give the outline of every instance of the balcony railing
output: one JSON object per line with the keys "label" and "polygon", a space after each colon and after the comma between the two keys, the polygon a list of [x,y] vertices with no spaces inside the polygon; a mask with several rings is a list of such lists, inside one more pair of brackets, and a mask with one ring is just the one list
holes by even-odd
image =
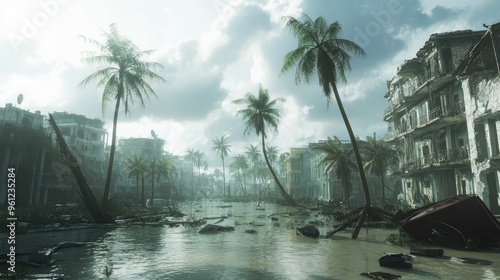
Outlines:
{"label": "balcony railing", "polygon": [[469,149],[466,147],[461,147],[461,148],[449,150],[444,150],[440,151],[421,157],[414,158],[398,164],[394,165],[388,167],[388,173],[402,173],[410,171],[421,168],[428,168],[432,166],[443,165],[443,164],[454,163],[464,160],[469,159]]}

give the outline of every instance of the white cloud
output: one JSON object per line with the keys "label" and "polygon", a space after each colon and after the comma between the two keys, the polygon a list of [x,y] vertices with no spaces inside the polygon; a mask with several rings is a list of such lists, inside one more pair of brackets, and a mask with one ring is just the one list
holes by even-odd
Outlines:
{"label": "white cloud", "polygon": [[[355,26],[364,29],[374,18],[370,17],[369,11],[379,11],[388,1],[357,1],[275,0],[149,1],[147,5],[140,5],[134,1],[66,1],[45,25],[41,26],[14,50],[8,39],[9,32],[21,34],[25,18],[30,20],[42,10],[40,3],[48,0],[33,2],[8,0],[0,2],[0,58],[4,64],[0,71],[0,106],[6,103],[15,103],[18,93],[23,93],[26,99],[21,106],[31,111],[40,110],[44,113],[55,111],[67,111],[92,117],[101,117],[101,92],[92,85],[82,89],[77,84],[97,69],[81,63],[82,52],[92,48],[77,37],[83,35],[101,41],[103,32],[111,22],[116,22],[121,33],[130,38],[142,49],[158,49],[149,59],[165,64],[165,69],[158,72],[169,81],[164,84],[152,84],[159,97],[145,103],[146,107],[134,106],[130,116],[120,115],[118,130],[119,137],[149,137],[151,128],[167,141],[167,150],[182,155],[189,148],[201,149],[216,167],[221,161],[211,153],[211,140],[229,132],[233,153],[242,152],[249,143],[260,143],[256,136],[243,136],[243,123],[235,114],[238,107],[231,103],[233,99],[242,98],[248,92],[257,93],[259,83],[269,90],[272,98],[285,97],[287,102],[279,106],[282,116],[278,133],[269,135],[269,144],[278,146],[280,151],[335,135],[347,140],[344,124],[333,101],[327,111],[325,100],[315,76],[309,84],[294,85],[294,72],[279,76],[283,56],[297,46],[297,41],[283,25],[282,17],[288,15],[300,18],[304,12],[314,18],[322,14],[329,21],[340,20],[347,39],[355,37]],[[491,0],[480,0],[475,2],[446,0],[436,1],[422,0],[420,4],[416,2],[401,1],[402,13],[391,15],[391,22],[388,28],[369,38],[368,55],[363,61],[353,57],[353,71],[349,73],[347,85],[339,84],[339,89],[355,133],[362,137],[376,133],[381,137],[387,129],[382,117],[386,81],[394,75],[397,67],[415,55],[432,33],[464,29],[481,29],[481,20],[488,24],[498,18],[495,7],[499,5]],[[111,105],[105,115],[106,127],[111,135]]]}

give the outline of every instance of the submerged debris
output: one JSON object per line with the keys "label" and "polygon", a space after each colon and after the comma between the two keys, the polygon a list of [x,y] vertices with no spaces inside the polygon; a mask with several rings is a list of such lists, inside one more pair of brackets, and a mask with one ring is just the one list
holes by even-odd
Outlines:
{"label": "submerged debris", "polygon": [[481,199],[477,196],[460,195],[455,197],[432,204],[426,207],[414,210],[403,222],[403,228],[409,235],[418,240],[430,240],[445,246],[462,249],[480,249],[500,241],[500,223],[489,210]]}
{"label": "submerged debris", "polygon": [[390,273],[382,272],[366,272],[359,274],[373,279],[386,280],[390,280],[402,278],[401,277],[400,275],[395,275]]}
{"label": "submerged debris", "polygon": [[236,229],[233,227],[229,226],[225,226],[213,224],[208,224],[202,228],[199,232],[201,234],[210,234],[214,233],[223,232],[233,231]]}
{"label": "submerged debris", "polygon": [[386,254],[379,259],[379,262],[380,266],[386,267],[399,268],[412,268],[412,264],[406,262],[406,256],[403,254]]}
{"label": "submerged debris", "polygon": [[494,264],[491,261],[479,259],[473,258],[465,258],[451,257],[450,260],[455,262],[471,264],[488,265]]}
{"label": "submerged debris", "polygon": [[308,237],[314,238],[318,238],[320,235],[319,230],[313,225],[306,225],[306,226],[299,228],[296,229],[296,234]]}

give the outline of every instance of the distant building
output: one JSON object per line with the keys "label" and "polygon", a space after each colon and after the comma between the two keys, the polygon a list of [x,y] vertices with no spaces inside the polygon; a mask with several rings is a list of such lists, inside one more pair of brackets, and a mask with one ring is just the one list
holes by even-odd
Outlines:
{"label": "distant building", "polygon": [[105,160],[104,151],[107,141],[107,132],[104,128],[104,121],[97,119],[91,119],[81,115],[64,112],[54,112],[52,115],[64,138],[69,147],[80,156],[84,157],[87,160],[101,162]]}
{"label": "distant building", "polygon": [[499,213],[499,186],[498,182],[500,164],[498,135],[500,126],[500,71],[498,46],[499,42],[499,24],[495,24],[487,31],[461,31],[433,34],[413,59],[405,61],[398,69],[397,74],[388,83],[388,91],[385,97],[389,102],[389,106],[385,109],[383,117],[388,124],[387,141],[400,148],[400,164],[391,168],[390,173],[401,178],[400,192],[408,203],[416,206],[429,202],[437,201],[460,194],[478,194],[493,212]]}
{"label": "distant building", "polygon": [[11,124],[16,126],[20,126],[24,127],[37,129],[42,127],[44,123],[44,116],[41,115],[40,111],[35,111],[35,113],[30,112],[16,107],[11,104],[13,103],[7,103],[4,108],[0,108],[0,122],[3,124]]}
{"label": "distant building", "polygon": [[[136,188],[136,183],[134,179],[129,176],[129,173],[126,169],[125,163],[126,159],[135,156],[150,160],[159,159],[164,155],[164,147],[165,141],[159,138],[155,139],[149,138],[128,138],[126,139],[119,139],[117,147],[118,156],[114,162],[118,164],[116,170],[118,174],[117,184],[120,191],[131,192],[135,192]],[[146,183],[149,189],[151,185],[151,178]]]}
{"label": "distant building", "polygon": [[[327,140],[321,140],[316,143],[310,143],[307,147],[295,148],[291,148],[289,152],[283,154],[280,167],[282,178],[284,178],[285,189],[291,196],[300,197],[317,198],[317,199],[343,201],[343,187],[341,181],[337,180],[334,173],[325,173],[326,164],[320,162],[324,159],[325,154],[314,149],[323,144]],[[351,197],[354,198],[353,203],[362,202],[363,200],[361,189],[361,184],[358,172],[354,169],[351,174]],[[376,197],[381,193],[379,180],[367,173],[366,175],[372,197]],[[346,149],[350,149],[351,145],[350,141],[341,141]],[[358,140],[358,146],[362,146],[367,145],[367,141]]]}
{"label": "distant building", "polygon": [[[107,132],[104,128],[104,122],[99,119],[92,119],[85,116],[73,113],[63,112],[53,112],[52,115],[66,143],[77,159],[85,175],[88,183],[94,192],[96,196],[100,196],[104,188],[104,183],[106,178],[107,162],[104,149],[107,141]],[[70,192],[72,187],[76,187],[72,180],[72,173],[67,169],[66,164],[62,159],[56,159],[52,164],[55,170],[57,178],[50,187],[56,189],[59,193]],[[48,126],[49,132],[53,128]],[[66,175],[71,175],[67,179]]]}
{"label": "distant building", "polygon": [[165,141],[163,139],[141,138],[129,138],[125,139],[118,139],[118,147],[124,159],[130,156],[135,155],[139,157],[149,158],[153,158],[153,156],[159,157],[163,154]]}
{"label": "distant building", "polygon": [[309,148],[291,148],[287,154],[284,161],[285,165],[285,191],[292,196],[305,197],[310,195],[307,190],[306,185],[310,180],[310,171],[308,157],[309,159]]}
{"label": "distant building", "polygon": [[24,207],[33,205],[41,201],[43,194],[41,190],[47,152],[50,150],[50,140],[43,128],[44,117],[37,111],[34,113],[15,107],[9,102],[4,108],[0,108],[0,167],[2,171],[0,173],[0,205],[4,205],[7,201],[7,182],[8,168],[14,168],[16,188],[16,193],[21,195],[16,196],[15,202],[16,206]]}

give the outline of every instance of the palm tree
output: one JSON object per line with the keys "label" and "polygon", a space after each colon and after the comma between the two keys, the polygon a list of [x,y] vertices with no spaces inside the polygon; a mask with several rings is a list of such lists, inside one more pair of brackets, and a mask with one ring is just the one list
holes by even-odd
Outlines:
{"label": "palm tree", "polygon": [[343,197],[344,201],[348,200],[350,197],[351,182],[350,184],[351,171],[357,169],[356,163],[352,159],[352,149],[346,149],[343,143],[336,137],[332,138],[328,137],[328,140],[321,145],[314,147],[313,149],[325,153],[325,157],[321,160],[320,164],[326,164],[325,169],[325,173],[335,173],[335,177],[342,182],[343,192]]}
{"label": "palm tree", "polygon": [[355,156],[364,193],[365,205],[361,211],[357,225],[352,235],[352,238],[357,238],[360,229],[366,217],[367,212],[372,210],[369,191],[361,157],[355,137],[346,113],[342,104],[340,96],[337,87],[337,81],[339,80],[346,82],[345,72],[351,69],[350,63],[351,53],[357,56],[362,56],[365,54],[362,48],[357,44],[351,41],[339,37],[342,29],[340,23],[337,21],[331,24],[327,23],[326,19],[320,16],[314,22],[309,16],[305,15],[304,21],[300,21],[292,17],[285,17],[286,25],[298,40],[298,47],[285,55],[281,73],[285,73],[297,65],[295,76],[295,81],[298,85],[304,78],[305,82],[309,83],[311,78],[315,73],[318,75],[319,83],[327,100],[327,107],[332,98],[332,90],[350,138]]}
{"label": "palm tree", "polygon": [[156,161],[155,167],[156,181],[160,186],[162,183],[162,179],[166,179],[164,180],[170,182],[173,175],[177,173],[175,166],[172,161],[170,157],[166,157],[160,158],[160,159]]}
{"label": "palm tree", "polygon": [[145,166],[144,164],[145,164],[144,158],[136,156],[137,155],[133,155],[131,156],[126,158],[125,161],[125,170],[128,171],[129,177],[135,177],[136,181],[136,187],[137,185],[136,192],[136,197],[139,198],[139,179],[143,170]]}
{"label": "palm tree", "polygon": [[243,154],[240,154],[233,158],[233,160],[229,166],[230,170],[236,173],[236,177],[239,181],[241,189],[243,195],[246,196],[246,191],[243,185],[242,179],[246,178],[245,177],[245,174],[249,167],[247,159]]}
{"label": "palm tree", "polygon": [[246,148],[246,150],[245,154],[253,165],[261,161],[261,154],[259,151],[257,146],[251,144],[250,146]]}
{"label": "palm tree", "polygon": [[381,178],[382,192],[382,198],[385,202],[385,188],[384,175],[388,166],[394,164],[398,159],[397,152],[389,147],[385,141],[381,140],[377,140],[371,137],[367,137],[368,142],[368,146],[362,148],[362,150],[365,162],[364,166],[370,174],[374,175]]}
{"label": "palm tree", "polygon": [[278,160],[278,150],[276,146],[268,146],[267,149],[267,153],[269,160],[271,163],[272,164]]}
{"label": "palm tree", "polygon": [[194,192],[194,179],[193,181],[194,175],[194,165],[196,155],[196,151],[193,149],[188,149],[186,152],[185,159],[191,162],[192,167],[191,184],[191,197],[193,200]]}
{"label": "palm tree", "polygon": [[261,86],[260,84],[258,97],[251,93],[247,93],[245,98],[234,100],[233,103],[238,104],[243,104],[247,105],[247,108],[237,111],[238,115],[242,116],[246,123],[244,134],[250,134],[253,130],[258,136],[261,135],[262,145],[262,150],[264,158],[277,186],[285,200],[289,205],[297,206],[297,204],[285,190],[279,181],[269,161],[266,150],[265,141],[267,137],[266,128],[268,126],[276,131],[277,129],[280,116],[279,111],[274,106],[279,102],[286,101],[281,98],[271,100],[268,91]]}
{"label": "palm tree", "polygon": [[254,186],[258,186],[257,177],[255,176],[255,172],[252,172],[252,170],[255,166],[261,162],[261,153],[260,153],[258,148],[256,145],[250,144],[246,149],[245,154],[246,156],[252,164],[249,171],[250,175],[253,179]]}
{"label": "palm tree", "polygon": [[225,166],[224,159],[228,156],[228,152],[230,152],[230,146],[227,142],[228,137],[226,136],[222,136],[221,138],[217,138],[213,140],[213,144],[212,151],[221,156],[223,171],[222,170],[223,180],[223,194],[225,197],[226,191],[226,186],[225,188],[226,183],[225,176]]}
{"label": "palm tree", "polygon": [[160,63],[145,61],[142,59],[153,52],[150,50],[146,51],[142,51],[129,39],[119,34],[115,24],[111,24],[108,32],[104,34],[106,39],[104,43],[82,36],[87,41],[96,47],[100,53],[92,52],[87,52],[87,57],[83,60],[88,63],[97,65],[103,68],[92,74],[83,80],[79,85],[83,87],[91,83],[97,82],[97,86],[103,88],[102,101],[102,105],[103,113],[108,102],[114,98],[115,104],[110,155],[104,192],[102,201],[104,205],[107,205],[109,195],[116,145],[116,135],[118,115],[121,103],[124,103],[124,111],[126,115],[129,111],[129,103],[133,103],[134,99],[138,99],[144,108],[144,98],[149,99],[150,95],[157,96],[152,87],[147,82],[148,79],[152,80],[165,81],[162,77],[150,70],[163,67]]}

